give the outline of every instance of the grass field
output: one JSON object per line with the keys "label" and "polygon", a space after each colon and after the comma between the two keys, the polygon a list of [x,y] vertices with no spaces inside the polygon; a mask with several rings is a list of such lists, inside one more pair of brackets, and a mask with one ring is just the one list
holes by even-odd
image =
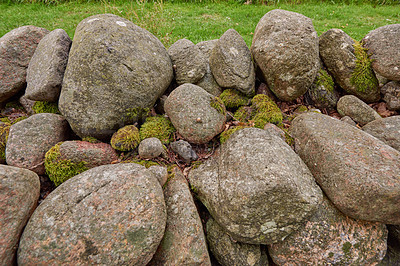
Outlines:
{"label": "grass field", "polygon": [[113,0],[109,1],[104,0],[96,2],[78,2],[74,1],[61,3],[56,5],[48,5],[41,3],[0,3],[0,36],[15,28],[25,25],[32,25],[44,27],[50,30],[62,28],[73,38],[75,28],[80,21],[89,16],[102,13],[112,13],[128,19],[153,33],[168,47],[177,40],[181,38],[186,38],[196,43],[206,40],[217,39],[229,28],[233,28],[240,33],[250,47],[254,30],[261,17],[270,10],[279,8],[300,13],[312,19],[315,28],[319,35],[331,28],[340,28],[356,40],[360,39],[371,30],[384,25],[400,23],[400,5],[350,4],[334,4],[332,0],[328,2],[311,1],[303,4],[291,4],[275,1],[273,5],[251,4],[244,4],[240,2],[226,1],[186,2],[180,1],[160,2],[140,2],[146,0],[130,1]]}

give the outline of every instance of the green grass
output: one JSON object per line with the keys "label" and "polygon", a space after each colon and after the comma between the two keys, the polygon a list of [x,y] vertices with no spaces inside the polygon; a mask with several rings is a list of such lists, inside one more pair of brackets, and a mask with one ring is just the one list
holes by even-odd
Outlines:
{"label": "green grass", "polygon": [[[153,33],[168,47],[177,40],[181,38],[186,38],[196,43],[206,40],[217,39],[229,28],[233,28],[239,32],[250,47],[254,30],[261,17],[270,10],[279,8],[300,13],[312,19],[315,28],[319,35],[331,28],[340,28],[356,40],[360,40],[371,30],[389,24],[400,23],[400,6],[367,4],[362,5],[348,4],[342,2],[357,3],[361,0],[327,0],[323,1],[309,0],[302,0],[308,2],[301,4],[289,4],[301,0],[291,0],[283,1],[273,0],[275,5],[252,4],[248,5],[232,1],[225,2],[220,1],[186,2],[179,1],[161,2],[139,2],[146,0],[130,1],[87,1],[81,0],[77,1],[65,2],[55,5],[39,3],[0,3],[0,36],[15,28],[25,25],[35,25],[52,30],[58,28],[65,29],[72,39],[77,24],[86,17],[96,14],[105,13],[112,13],[126,18]],[[376,0],[376,3],[381,3],[385,0]],[[254,0],[267,2],[269,0]],[[333,4],[338,1],[342,4]],[[51,1],[49,0],[35,0],[39,1]],[[386,0],[394,2],[399,0]],[[20,0],[24,1],[35,1],[33,0]]]}

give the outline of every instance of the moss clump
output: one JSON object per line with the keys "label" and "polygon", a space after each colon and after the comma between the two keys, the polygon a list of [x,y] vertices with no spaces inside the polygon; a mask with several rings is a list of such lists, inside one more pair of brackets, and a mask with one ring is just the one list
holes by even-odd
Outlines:
{"label": "moss clump", "polygon": [[252,119],[254,122],[254,126],[258,128],[264,128],[265,124],[270,123],[281,125],[283,118],[281,111],[274,101],[270,99],[267,95],[261,94],[257,94],[252,100],[252,109],[253,107]]}
{"label": "moss clump", "polygon": [[19,117],[12,121],[13,120],[11,120],[7,117],[0,118],[0,121],[4,123],[13,125],[14,124],[27,118],[26,116],[22,116],[20,117]]}
{"label": "moss clump", "polygon": [[83,161],[75,163],[70,160],[62,159],[60,152],[60,147],[63,142],[60,142],[51,148],[45,155],[45,162],[44,162],[46,174],[48,175],[50,180],[57,186],[58,186],[70,178],[79,174],[89,169],[86,167],[87,163]]}
{"label": "moss clump", "polygon": [[237,127],[233,127],[225,131],[220,134],[220,144],[222,144],[226,142],[233,133],[241,129],[246,128],[245,126],[235,126]]}
{"label": "moss clump", "polygon": [[10,123],[1,123],[0,126],[0,162],[1,160],[5,161],[6,158],[5,155],[6,144],[8,139],[9,132],[11,125]]}
{"label": "moss clump", "polygon": [[379,83],[371,67],[372,59],[370,59],[367,53],[367,49],[363,47],[360,42],[355,41],[353,45],[355,51],[354,51],[356,58],[356,67],[351,75],[350,80],[351,84],[356,87],[357,91],[365,93],[378,87]]}
{"label": "moss clump", "polygon": [[334,82],[332,78],[324,69],[320,68],[316,79],[314,82],[316,86],[322,86],[328,91],[332,93],[334,90],[334,86],[335,86]]}
{"label": "moss clump", "polygon": [[17,101],[10,101],[12,102],[8,102],[5,106],[6,110],[8,108],[13,108],[19,110],[24,110],[24,107]]}
{"label": "moss clump", "polygon": [[97,143],[101,143],[102,142],[97,139],[93,137],[87,136],[89,137],[86,137],[82,138],[82,142],[83,141],[95,144]]}
{"label": "moss clump", "polygon": [[41,113],[49,113],[60,114],[57,103],[52,102],[40,101],[36,101],[33,106],[32,109],[36,114]]}
{"label": "moss clump", "polygon": [[116,150],[123,151],[129,151],[134,149],[138,146],[140,142],[139,131],[136,126],[132,125],[128,125],[120,129],[116,132],[113,135],[110,142],[112,147]]}
{"label": "moss clump", "polygon": [[19,117],[12,122],[12,124],[14,124],[26,119],[28,117],[24,116],[20,116],[22,117]]}
{"label": "moss clump", "polygon": [[137,108],[131,108],[127,109],[125,115],[126,119],[126,123],[131,123],[144,120],[149,114],[151,109],[147,108],[135,107]]}
{"label": "moss clump", "polygon": [[151,167],[152,166],[159,166],[160,164],[156,162],[149,160],[130,159],[128,160],[123,161],[120,163],[135,163],[146,167],[147,168]]}
{"label": "moss clump", "polygon": [[234,114],[234,119],[241,122],[247,122],[250,118],[251,120],[251,108],[246,106],[241,106]]}
{"label": "moss clump", "polygon": [[172,139],[172,135],[176,130],[169,119],[163,116],[159,115],[160,116],[148,117],[145,122],[141,127],[139,132],[140,138],[140,140],[153,137],[157,138],[164,144],[168,144]]}
{"label": "moss clump", "polygon": [[225,116],[226,114],[226,110],[225,106],[223,102],[219,97],[215,96],[210,98],[210,106],[217,110],[220,113]]}
{"label": "moss clump", "polygon": [[228,108],[235,109],[248,104],[250,99],[247,97],[242,93],[234,89],[226,89],[219,96],[226,108]]}

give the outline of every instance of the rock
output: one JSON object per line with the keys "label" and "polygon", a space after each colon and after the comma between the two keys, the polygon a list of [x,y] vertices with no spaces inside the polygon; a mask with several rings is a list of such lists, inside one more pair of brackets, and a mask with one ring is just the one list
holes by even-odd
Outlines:
{"label": "rock", "polygon": [[273,244],[268,247],[269,253],[274,262],[278,265],[317,265],[322,263],[326,265],[375,265],[382,260],[386,252],[387,229],[384,224],[359,221],[354,220],[347,217],[334,207],[332,203],[325,197],[315,214],[298,230],[280,242]]}
{"label": "rock", "polygon": [[178,168],[173,169],[173,175],[168,181],[164,190],[164,194],[167,210],[167,223],[164,236],[152,260],[149,265],[211,265],[206,242],[201,221],[195,205],[187,182],[185,178]]}
{"label": "rock", "polygon": [[39,43],[28,66],[26,79],[27,81],[27,87],[25,93],[26,97],[31,100],[40,101],[57,102],[60,94],[62,80],[63,80],[65,69],[67,64],[70,47],[72,42],[67,33],[61,29],[56,29],[45,36]]}
{"label": "rock", "polygon": [[252,244],[269,244],[280,241],[300,227],[309,216],[313,214],[322,199],[322,192],[316,184],[311,174],[305,165],[289,146],[279,137],[257,128],[245,128],[235,132],[221,147],[220,155],[211,159],[189,173],[189,181],[198,198],[202,201],[218,224],[236,241]]}
{"label": "rock", "polygon": [[245,42],[238,32],[233,29],[228,29],[215,44],[210,57],[210,63],[211,71],[216,81],[220,87],[227,88],[233,88],[249,96],[253,96],[255,93],[255,71],[250,52]]}
{"label": "rock", "polygon": [[36,49],[39,42],[49,31],[43,28],[36,27],[31,25],[20,27],[9,32],[0,38],[0,103],[4,102],[19,92],[26,84],[26,72],[30,61]]}
{"label": "rock", "polygon": [[179,133],[188,141],[195,144],[201,144],[206,143],[223,130],[223,127],[226,120],[226,112],[225,107],[219,98],[210,94],[203,89],[195,85],[186,83],[173,90],[165,103],[165,110],[172,123]]}
{"label": "rock", "polygon": [[357,123],[362,126],[376,119],[380,119],[381,117],[375,110],[361,100],[355,96],[351,95],[345,95],[338,100],[337,106],[337,110],[341,116],[348,116]]}
{"label": "rock", "polygon": [[203,41],[196,44],[196,45],[205,56],[208,62],[211,55],[212,51],[217,43],[219,39],[212,39],[214,40]]}
{"label": "rock", "polygon": [[313,83],[307,92],[316,107],[321,109],[325,108],[330,109],[334,109],[339,99],[338,93],[335,89],[335,85],[333,80],[331,76],[322,68],[321,68],[318,73]]}
{"label": "rock", "polygon": [[149,170],[155,175],[159,182],[161,186],[164,186],[168,178],[168,172],[167,167],[154,165],[152,166],[151,166],[147,169]]}
{"label": "rock", "polygon": [[383,95],[383,99],[387,104],[388,109],[391,110],[400,110],[400,82],[391,81],[386,84],[382,87],[381,88],[381,92]]}
{"label": "rock", "polygon": [[390,25],[387,25],[376,29],[369,32],[363,39],[364,46],[368,49],[368,51],[371,55],[372,63],[372,67],[376,72],[390,80],[395,80],[400,81],[400,60],[399,56],[400,52],[400,47],[396,44],[400,38],[400,24],[394,24]]}
{"label": "rock", "polygon": [[35,105],[36,101],[29,100],[25,95],[19,98],[19,102],[24,108],[28,115],[32,115],[36,113],[35,112],[33,109],[34,105]]}
{"label": "rock", "polygon": [[11,126],[6,148],[6,161],[8,165],[24,168],[33,171],[39,175],[43,175],[45,172],[44,164],[45,154],[50,148],[59,142],[67,140],[69,137],[71,132],[67,121],[61,115],[46,113],[43,113],[34,115]]}
{"label": "rock", "polygon": [[127,20],[111,14],[103,14],[89,17],[79,23],[75,32],[74,40],[72,45],[59,100],[59,108],[70,124],[75,133],[80,137],[91,136],[101,140],[108,140],[115,131],[125,125],[132,124],[144,118],[157,100],[164,92],[169,85],[173,77],[172,64],[165,48],[157,38],[147,31]]}
{"label": "rock", "polygon": [[354,122],[349,116],[345,116],[343,117],[339,120],[347,123],[353,126],[357,126],[356,122]]}
{"label": "rock", "polygon": [[18,246],[19,239],[28,220],[36,207],[40,192],[40,186],[39,177],[33,172],[28,170],[10,166],[0,165],[0,229],[0,265],[16,265],[16,253]]}
{"label": "rock", "polygon": [[355,41],[343,31],[339,29],[331,29],[321,35],[319,39],[319,45],[320,55],[324,63],[329,71],[333,76],[336,82],[347,92],[354,95],[368,103],[378,101],[380,98],[379,85],[370,65],[370,60],[365,50],[362,48],[360,43],[355,43]]}
{"label": "rock", "polygon": [[174,66],[176,82],[180,85],[187,83],[195,83],[199,81],[205,74],[207,70],[207,61],[205,57],[198,47],[196,46],[190,41],[186,39],[181,39],[176,42],[168,49],[168,53]]}
{"label": "rock", "polygon": [[275,9],[265,14],[259,22],[255,30],[253,40],[251,47],[251,52],[268,86],[279,99],[285,101],[290,101],[295,99],[304,94],[313,82],[319,69],[319,60],[318,37],[310,19],[300,14],[279,9]]}
{"label": "rock", "polygon": [[286,141],[285,132],[274,124],[270,123],[266,123],[268,124],[265,124],[264,129],[266,131],[270,134],[274,135],[281,138],[284,141]]}
{"label": "rock", "polygon": [[144,167],[133,163],[100,166],[89,170],[68,180],[47,196],[32,216],[27,225],[21,238],[18,254],[18,264],[63,264],[80,265],[84,264],[111,265],[145,265],[150,261],[158,246],[163,236],[166,223],[166,211],[162,189],[159,183],[152,173]]}
{"label": "rock", "polygon": [[382,266],[389,266],[400,265],[400,245],[399,230],[399,226],[387,225],[388,230],[389,232],[387,242],[387,250],[386,255],[382,261],[377,265]]}
{"label": "rock", "polygon": [[224,231],[222,227],[218,225],[211,216],[207,222],[207,241],[209,245],[210,250],[216,258],[218,262],[222,265],[226,266],[237,265],[252,265],[250,266],[259,265],[269,265],[267,260],[264,261],[261,253],[261,249],[260,245],[255,245],[237,242],[232,240],[230,236]]}
{"label": "rock", "polygon": [[388,224],[400,224],[400,213],[398,212],[400,205],[398,198],[400,194],[400,181],[398,177],[398,170],[400,166],[400,153],[396,150],[361,130],[328,116],[316,113],[305,113],[295,118],[292,122],[291,133],[295,140],[295,149],[313,174],[314,178],[335,206],[346,215],[354,219],[369,221],[376,221]]}
{"label": "rock", "polygon": [[192,161],[196,161],[198,158],[197,154],[196,153],[192,148],[192,146],[188,142],[183,140],[179,140],[171,143],[171,149],[175,152],[188,164]]}
{"label": "rock", "polygon": [[147,138],[140,142],[138,150],[139,154],[140,157],[144,159],[152,159],[157,157],[164,153],[165,153],[165,148],[159,139],[154,137],[152,138]]}
{"label": "rock", "polygon": [[362,129],[366,132],[379,139],[388,145],[399,151],[400,151],[400,116],[392,116],[387,118],[377,119],[365,125]]}

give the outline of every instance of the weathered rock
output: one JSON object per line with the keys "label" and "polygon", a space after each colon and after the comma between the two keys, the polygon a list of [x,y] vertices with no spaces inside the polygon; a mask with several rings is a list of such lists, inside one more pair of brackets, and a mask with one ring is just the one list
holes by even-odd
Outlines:
{"label": "weathered rock", "polygon": [[275,9],[264,15],[259,22],[255,30],[251,48],[251,52],[269,87],[279,99],[286,101],[291,101],[304,94],[313,82],[319,69],[319,60],[318,37],[310,19],[300,14],[279,9]]}
{"label": "weathered rock", "polygon": [[6,148],[6,161],[8,165],[29,169],[40,175],[44,174],[45,171],[44,164],[45,153],[53,146],[59,142],[67,140],[69,137],[71,132],[67,121],[61,115],[46,113],[42,113],[34,115],[11,126]]}
{"label": "weathered rock", "polygon": [[264,126],[264,130],[268,132],[270,134],[272,134],[281,138],[282,140],[286,141],[285,132],[274,124],[270,123],[268,123]]}
{"label": "weathered rock", "polygon": [[27,114],[31,115],[35,114],[35,110],[34,112],[33,107],[36,101],[29,100],[25,95],[24,95],[19,98],[19,102],[24,108],[27,113]]}
{"label": "weathered rock", "polygon": [[171,143],[171,149],[184,159],[184,161],[188,164],[192,161],[194,161],[198,159],[198,157],[196,153],[192,148],[192,146],[188,142],[183,140],[179,140]]}
{"label": "weathered rock", "polygon": [[225,107],[219,98],[210,94],[198,86],[187,83],[176,88],[169,96],[165,103],[165,110],[175,128],[186,140],[192,143],[199,144],[206,143],[223,130],[223,127],[226,120],[226,112]]}
{"label": "weathered rock", "polygon": [[345,116],[343,117],[339,120],[347,123],[353,126],[357,126],[356,122],[354,122],[349,116]]}
{"label": "weathered rock", "polygon": [[167,223],[164,236],[152,260],[149,265],[211,265],[206,242],[201,221],[199,216],[186,180],[178,168],[174,168],[173,176],[168,181],[164,190],[164,194],[167,210]]}
{"label": "weathered rock", "polygon": [[65,69],[67,64],[70,47],[72,42],[67,33],[61,29],[56,29],[45,36],[39,43],[28,66],[26,79],[27,83],[27,87],[24,95],[29,99],[39,101],[57,102],[60,94],[62,80],[63,80]]}
{"label": "weathered rock", "polygon": [[335,89],[334,82],[332,78],[325,70],[321,68],[318,72],[316,77],[313,83],[307,92],[313,102],[315,107],[320,108],[324,108],[331,109],[335,108],[339,97],[338,93]]}
{"label": "weathered rock", "polygon": [[216,258],[219,263],[224,266],[231,266],[235,265],[239,266],[244,265],[252,265],[250,266],[259,265],[268,265],[268,260],[263,260],[261,252],[260,245],[255,245],[237,242],[232,240],[230,236],[224,231],[222,227],[218,225],[211,216],[208,221],[206,226],[207,230],[207,241],[209,245],[210,250]]}
{"label": "weathered rock", "polygon": [[172,64],[165,48],[157,38],[147,31],[127,20],[111,14],[103,14],[90,17],[79,23],[75,32],[74,41],[72,45],[59,100],[59,109],[66,118],[77,135],[81,137],[91,136],[103,140],[108,140],[116,130],[128,124],[132,124],[145,116],[169,85],[173,77]]}
{"label": "weathered rock", "polygon": [[289,146],[279,137],[257,128],[245,128],[235,132],[221,147],[220,155],[207,161],[189,173],[189,180],[191,185],[199,198],[207,208],[212,216],[234,240],[252,244],[268,244],[280,241],[288,235],[298,229],[316,209],[322,199],[322,192],[316,184],[311,174],[305,165]]}
{"label": "weathered rock", "polygon": [[292,123],[291,133],[295,140],[295,148],[297,152],[309,168],[317,182],[336,207],[346,215],[356,219],[393,224],[400,224],[400,215],[398,211],[400,207],[399,197],[400,193],[400,181],[398,177],[398,170],[400,166],[400,152],[385,144],[381,141],[359,129],[328,116],[316,113],[305,113],[295,118]]}
{"label": "weathered rock", "polygon": [[379,139],[388,145],[399,151],[400,151],[400,116],[386,117],[388,118],[377,119],[365,125],[362,129],[366,132]]}
{"label": "weathered rock", "polygon": [[23,26],[9,32],[0,38],[0,102],[4,102],[24,88],[26,84],[26,72],[31,59],[39,42],[49,31],[43,28],[32,26]]}
{"label": "weathered rock", "polygon": [[141,158],[146,159],[151,159],[159,156],[163,153],[165,152],[164,147],[160,140],[157,138],[152,137],[154,138],[147,138],[140,142],[138,149],[139,154]]}
{"label": "weathered rock", "polygon": [[208,62],[211,55],[212,51],[217,43],[219,39],[215,39],[213,40],[203,41],[196,44],[196,45],[205,56]]}
{"label": "weathered rock", "polygon": [[338,100],[337,106],[337,110],[341,116],[348,116],[357,123],[362,126],[376,119],[380,119],[381,117],[375,110],[361,100],[355,96],[351,95],[345,95]]}
{"label": "weathered rock", "polygon": [[0,165],[0,234],[0,265],[15,265],[16,259],[16,253],[20,236],[29,218],[35,209],[40,193],[40,186],[39,177],[34,173],[25,169],[10,166]]}
{"label": "weathered rock", "polygon": [[400,110],[400,82],[392,81],[386,84],[382,87],[381,88],[381,92],[383,95],[383,99],[387,104],[388,109],[391,110]]}
{"label": "weathered rock", "polygon": [[167,167],[163,166],[155,165],[151,166],[147,169],[149,170],[155,175],[159,182],[161,186],[164,186],[168,178],[168,172]]}
{"label": "weathered rock", "polygon": [[221,37],[215,45],[210,56],[210,67],[213,75],[219,86],[226,88],[233,88],[249,96],[253,96],[255,93],[255,72],[251,54],[245,42],[238,32],[233,29],[228,29]]}
{"label": "weathered rock", "polygon": [[382,260],[386,252],[387,229],[384,224],[359,221],[354,220],[345,216],[338,210],[334,206],[325,196],[316,212],[302,227],[282,241],[268,247],[269,253],[273,260],[278,265],[318,265],[322,263],[325,265],[375,265]]}
{"label": "weathered rock", "polygon": [[49,195],[36,210],[29,221],[21,238],[18,254],[18,265],[35,264],[68,264],[79,265],[86,264],[109,265],[145,265],[150,261],[162,238],[166,222],[166,211],[162,189],[159,183],[152,173],[144,167],[137,164],[127,163],[101,166],[91,169],[66,181]]}
{"label": "weathered rock", "polygon": [[[332,74],[335,80],[345,91],[358,97],[367,103],[378,101],[380,98],[380,94],[377,80],[370,66],[366,67],[364,71],[360,74],[356,72],[357,64],[357,59],[356,52],[365,53],[365,51],[356,51],[354,40],[343,31],[339,29],[331,29],[321,35],[319,39],[319,47],[321,58],[331,74]],[[361,45],[358,49],[362,49]],[[366,64],[367,62],[362,62]]]}
{"label": "weathered rock", "polygon": [[400,48],[398,45],[398,41],[400,38],[400,24],[393,24],[391,25],[387,25],[376,29],[369,32],[363,39],[364,46],[368,49],[368,53],[372,54],[371,55],[372,63],[373,70],[390,80],[395,80],[400,81]]}
{"label": "weathered rock", "polygon": [[189,40],[185,39],[181,39],[176,42],[168,49],[168,53],[174,66],[176,82],[180,85],[187,83],[195,83],[199,81],[205,74],[207,70],[207,60],[204,55],[197,46],[196,46]]}

